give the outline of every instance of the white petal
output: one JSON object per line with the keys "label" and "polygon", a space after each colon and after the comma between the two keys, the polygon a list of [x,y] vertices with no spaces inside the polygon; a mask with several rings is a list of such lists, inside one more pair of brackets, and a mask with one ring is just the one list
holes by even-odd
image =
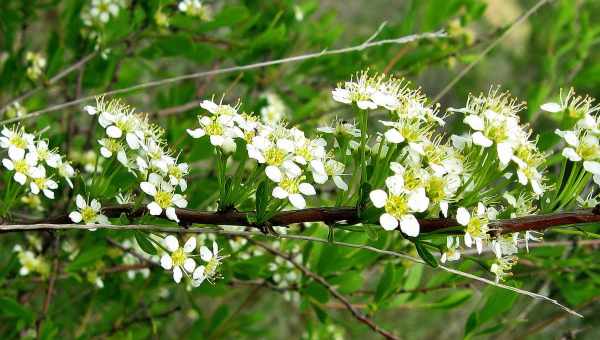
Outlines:
{"label": "white petal", "polygon": [[280,169],[277,167],[271,165],[266,167],[265,172],[268,178],[272,180],[274,182],[278,183],[281,181],[282,177],[282,175]]}
{"label": "white petal", "polygon": [[190,237],[186,242],[184,245],[184,252],[189,253],[196,249],[196,238],[194,237]]}
{"label": "white petal", "polygon": [[583,164],[584,169],[589,172],[595,175],[600,175],[600,162],[594,161],[584,161]]}
{"label": "white petal", "polygon": [[465,245],[465,246],[470,248],[472,245],[473,240],[472,239],[471,235],[469,233],[465,233],[464,237]]}
{"label": "white petal", "polygon": [[195,269],[192,276],[194,280],[196,280],[200,281],[204,280],[205,276],[204,277],[205,267],[202,265]]}
{"label": "white petal", "polygon": [[179,219],[176,214],[175,209],[174,207],[169,207],[165,209],[165,213],[168,219],[173,220],[171,221],[179,222]]}
{"label": "white petal", "polygon": [[22,185],[24,185],[27,179],[27,177],[23,174],[19,172],[16,172],[13,177],[15,180],[17,182]]}
{"label": "white petal", "polygon": [[163,242],[168,251],[172,252],[176,251],[179,247],[179,243],[178,239],[174,236],[173,235],[169,235],[164,238]]}
{"label": "white petal", "polygon": [[422,212],[426,210],[427,210],[429,204],[429,200],[427,196],[425,194],[424,188],[419,188],[418,190],[410,194],[408,198],[408,205],[411,210],[417,212]]}
{"label": "white petal", "polygon": [[157,216],[161,214],[162,213],[162,209],[156,202],[152,202],[147,205],[147,209],[148,209],[151,215]]}
{"label": "white petal", "polygon": [[189,135],[194,138],[200,138],[204,136],[205,134],[205,133],[204,129],[200,128],[196,129],[188,129],[186,130]]}
{"label": "white petal", "polygon": [[166,270],[170,270],[172,268],[173,264],[171,256],[167,255],[169,254],[165,254],[161,257],[160,262],[161,266]]}
{"label": "white petal", "polygon": [[480,131],[484,129],[484,122],[482,118],[476,115],[469,115],[464,118],[463,122],[471,127],[472,129]]}
{"label": "white petal", "polygon": [[581,161],[582,158],[578,155],[574,149],[569,147],[564,149],[563,148],[562,155],[567,158],[571,161],[576,162]]}
{"label": "white petal", "polygon": [[147,194],[151,196],[153,196],[157,194],[156,188],[152,183],[148,182],[141,182],[140,184],[140,188]]}
{"label": "white petal", "polygon": [[77,223],[81,222],[82,218],[82,217],[81,213],[77,212],[78,211],[74,211],[69,214],[69,218],[75,223]]}
{"label": "white petal", "polygon": [[545,103],[540,106],[541,109],[548,112],[555,113],[562,111],[563,109],[561,105],[557,103],[553,102],[547,102],[549,103]]}
{"label": "white petal", "polygon": [[201,246],[200,251],[200,255],[202,260],[206,262],[210,261],[212,259],[213,255],[209,248],[205,246]]}
{"label": "white petal", "polygon": [[190,258],[186,258],[184,262],[183,267],[188,273],[192,273],[194,270],[196,266],[194,259]]}
{"label": "white petal", "polygon": [[500,162],[503,166],[507,165],[510,161],[513,155],[513,148],[511,144],[506,142],[502,142],[497,144],[497,151]]}
{"label": "white petal", "polygon": [[391,130],[386,131],[384,135],[387,141],[394,144],[402,143],[405,140],[398,130],[394,129],[389,129]]}
{"label": "white petal", "polygon": [[203,100],[200,105],[203,108],[208,111],[212,113],[214,113],[217,111],[218,107],[219,106],[215,103],[211,101],[207,100]]}
{"label": "white petal", "polygon": [[120,138],[122,135],[122,130],[117,127],[113,125],[110,125],[106,130],[107,135],[112,138]]}
{"label": "white petal", "polygon": [[225,139],[223,136],[219,135],[213,135],[211,136],[210,137],[210,141],[212,145],[216,146],[220,146],[224,144],[225,140]]}
{"label": "white petal", "polygon": [[385,213],[380,216],[379,221],[381,226],[386,230],[393,230],[397,228],[399,223],[397,219],[391,215],[387,213]]}
{"label": "white petal", "polygon": [[178,266],[173,268],[173,278],[176,283],[180,283],[181,279],[183,275],[183,273],[180,267],[179,268]]}
{"label": "white petal", "polygon": [[346,182],[340,177],[342,176],[333,176],[333,180],[336,186],[340,189],[344,191],[346,191],[348,190],[348,186]]}
{"label": "white petal", "polygon": [[449,205],[447,201],[442,201],[438,204],[440,204],[440,208],[442,213],[444,217],[447,217],[448,215],[448,211]]}
{"label": "white petal", "polygon": [[288,199],[293,206],[298,209],[303,209],[306,207],[306,203],[304,197],[300,194],[291,194],[293,195],[289,195]]}
{"label": "white petal", "polygon": [[484,136],[482,132],[476,131],[472,136],[473,144],[478,145],[479,145],[485,148],[490,146],[494,143],[491,140]]}
{"label": "white petal", "polygon": [[420,231],[420,226],[418,220],[412,215],[404,215],[400,220],[400,227],[403,233],[404,233],[409,236],[414,237],[418,236]]}
{"label": "white petal", "polygon": [[369,195],[371,200],[373,204],[376,208],[380,208],[384,207],[387,201],[387,193],[384,191],[379,189],[377,190],[371,191],[370,195]]}
{"label": "white petal", "polygon": [[304,195],[308,196],[315,195],[316,193],[315,189],[311,184],[307,183],[301,183],[299,186],[299,191]]}
{"label": "white petal", "polygon": [[76,197],[76,206],[80,209],[84,209],[87,205],[84,199],[81,195],[78,194]]}
{"label": "white petal", "polygon": [[[172,200],[173,204],[180,208],[184,208],[186,207],[188,203],[186,199],[181,195],[179,194],[174,194]],[[184,181],[183,183],[185,183]]]}
{"label": "white petal", "polygon": [[456,214],[456,218],[459,224],[466,226],[469,222],[471,217],[469,212],[463,207],[459,207]]}
{"label": "white petal", "polygon": [[284,199],[288,197],[288,193],[282,188],[278,186],[274,188],[272,192],[272,196],[279,199]]}

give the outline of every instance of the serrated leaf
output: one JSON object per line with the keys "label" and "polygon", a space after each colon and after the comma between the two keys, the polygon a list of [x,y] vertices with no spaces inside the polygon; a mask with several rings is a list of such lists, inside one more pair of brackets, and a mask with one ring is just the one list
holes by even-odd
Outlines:
{"label": "serrated leaf", "polygon": [[415,245],[417,252],[422,259],[430,266],[436,269],[439,265],[436,258],[429,251],[421,242],[417,241]]}

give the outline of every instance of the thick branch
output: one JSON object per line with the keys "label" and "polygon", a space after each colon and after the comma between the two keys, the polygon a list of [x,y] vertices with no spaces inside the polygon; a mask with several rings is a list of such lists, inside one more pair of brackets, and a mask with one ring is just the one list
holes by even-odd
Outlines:
{"label": "thick branch", "polygon": [[[600,205],[595,208],[561,213],[535,215],[495,221],[489,223],[494,232],[508,233],[529,230],[542,230],[558,226],[589,223],[600,223]],[[336,223],[356,224],[360,222],[356,209],[352,207],[324,207],[322,208],[312,208],[279,212],[264,223],[273,226],[287,226],[298,223],[309,222],[322,222],[330,225]],[[180,220],[182,225],[187,226],[194,224],[247,226],[262,229],[263,226],[251,222],[249,218],[254,212],[241,212],[237,211],[219,212],[198,211],[187,209],[176,209],[176,213]],[[148,213],[145,208],[136,209],[131,205],[115,205],[102,208],[103,213],[110,217],[117,217],[124,214],[132,218],[141,216]],[[448,228],[459,226],[455,219],[419,219],[421,232],[432,232]],[[64,224],[71,223],[67,214],[42,220],[30,221],[21,224]]]}

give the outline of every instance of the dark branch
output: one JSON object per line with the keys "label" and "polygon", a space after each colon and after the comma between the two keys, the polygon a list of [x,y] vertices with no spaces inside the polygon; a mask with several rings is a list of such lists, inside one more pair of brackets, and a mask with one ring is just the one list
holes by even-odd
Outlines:
{"label": "dark branch", "polygon": [[[493,221],[489,225],[495,232],[506,233],[530,230],[542,230],[558,226],[600,222],[600,206],[593,209],[588,209],[571,212],[536,215]],[[276,214],[264,223],[273,226],[288,226],[294,224],[306,222],[323,222],[329,225],[340,223],[355,224],[361,222],[356,209],[352,207],[323,207],[284,211]],[[242,212],[236,211],[218,212],[198,211],[187,209],[176,209],[176,213],[180,220],[182,225],[187,226],[195,224],[247,226],[262,229],[263,226],[251,222],[249,218],[254,212]],[[139,217],[148,213],[146,208],[135,209],[132,204],[107,206],[103,208],[103,213],[109,217],[117,217],[124,214],[131,218]],[[459,226],[455,219],[438,219],[419,219],[421,232],[433,232]],[[66,224],[71,223],[67,214],[41,220],[18,222],[22,224]]]}

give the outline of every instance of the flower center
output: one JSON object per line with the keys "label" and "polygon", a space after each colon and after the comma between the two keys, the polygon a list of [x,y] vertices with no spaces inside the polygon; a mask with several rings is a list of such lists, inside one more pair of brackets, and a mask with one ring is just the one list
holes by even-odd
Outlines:
{"label": "flower center", "polygon": [[115,125],[122,131],[126,133],[133,131],[133,121],[129,119],[125,118],[124,118],[116,121]]}
{"label": "flower center", "polygon": [[385,205],[386,212],[399,219],[404,215],[406,215],[409,211],[407,199],[405,195],[390,195]]}
{"label": "flower center", "polygon": [[13,161],[15,171],[19,173],[21,173],[25,174],[28,172],[29,168],[29,166],[26,160],[23,159],[19,160]]}
{"label": "flower center", "polygon": [[578,154],[585,160],[591,160],[596,158],[600,156],[600,147],[596,144],[594,144],[586,143],[585,142],[580,144],[577,148],[577,154]]}
{"label": "flower center", "polygon": [[182,176],[183,175],[181,169],[178,167],[174,165],[170,165],[172,166],[169,166],[169,172],[168,170],[169,175],[170,175],[176,178],[176,179],[180,179]]}
{"label": "flower center", "polygon": [[174,266],[183,266],[184,263],[186,259],[186,256],[184,252],[183,248],[179,248],[173,252],[171,256],[173,263]]}
{"label": "flower center", "polygon": [[313,159],[313,157],[310,150],[309,150],[308,146],[305,145],[301,147],[296,149],[296,154],[301,157],[305,159],[307,161],[309,161]]}
{"label": "flower center", "polygon": [[9,143],[14,146],[21,149],[25,149],[27,147],[27,143],[26,140],[20,135],[16,134],[12,136]]}
{"label": "flower center", "polygon": [[486,232],[487,234],[487,219],[475,216],[471,218],[467,226],[466,231],[473,237],[482,237]]}
{"label": "flower center", "polygon": [[208,135],[223,135],[223,129],[219,123],[217,121],[213,120],[210,124],[205,127],[205,130]]}
{"label": "flower center", "polygon": [[162,208],[165,209],[169,207],[170,207],[172,200],[172,195],[170,192],[158,191],[155,196],[155,200],[158,205]]}
{"label": "flower center", "polygon": [[229,105],[219,105],[216,110],[215,115],[219,116],[222,115],[228,115],[232,116],[236,115],[236,110],[232,107]]}
{"label": "flower center", "polygon": [[92,208],[88,206],[87,206],[83,208],[81,212],[83,221],[87,224],[87,223],[91,222],[95,219],[97,215],[96,211]]}
{"label": "flower center", "polygon": [[303,180],[303,177],[291,178],[287,178],[287,177],[283,179],[282,179],[279,185],[283,189],[290,194],[294,194],[299,192],[299,185],[301,180]]}
{"label": "flower center", "polygon": [[442,177],[432,176],[429,180],[427,184],[427,197],[434,202],[439,202],[444,199],[446,195],[444,190],[445,188],[446,182]]}
{"label": "flower center", "polygon": [[216,276],[218,267],[220,263],[220,262],[217,255],[215,253],[214,255],[208,262],[205,267],[205,276],[210,279]]}
{"label": "flower center", "polygon": [[285,155],[283,151],[275,147],[271,147],[265,151],[265,159],[267,164],[272,165],[278,166],[282,164],[285,157]]}

